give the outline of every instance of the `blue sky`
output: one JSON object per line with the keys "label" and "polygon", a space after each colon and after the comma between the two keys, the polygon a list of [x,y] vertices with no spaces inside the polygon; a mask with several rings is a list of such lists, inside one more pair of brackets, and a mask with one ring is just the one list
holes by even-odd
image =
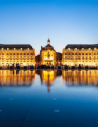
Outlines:
{"label": "blue sky", "polygon": [[68,44],[98,44],[98,4],[97,0],[0,0],[0,43],[3,44],[31,44],[34,49],[35,47],[36,53],[37,54],[39,54],[41,47],[42,46],[46,46],[48,37],[50,38],[50,44],[54,47],[56,51],[61,52],[64,47]]}

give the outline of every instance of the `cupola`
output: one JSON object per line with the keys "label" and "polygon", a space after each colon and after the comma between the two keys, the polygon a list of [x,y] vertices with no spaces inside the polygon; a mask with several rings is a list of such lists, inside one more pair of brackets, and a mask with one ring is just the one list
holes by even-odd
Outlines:
{"label": "cupola", "polygon": [[47,42],[49,46],[50,44],[50,40],[48,38]]}

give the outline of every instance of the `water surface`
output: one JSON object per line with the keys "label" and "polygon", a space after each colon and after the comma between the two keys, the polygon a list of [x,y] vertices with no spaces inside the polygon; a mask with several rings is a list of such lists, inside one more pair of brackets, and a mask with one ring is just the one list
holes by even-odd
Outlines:
{"label": "water surface", "polygon": [[96,70],[90,70],[86,71],[84,70],[79,71],[77,70],[74,71],[70,70],[66,71],[59,71],[55,70],[55,71],[50,70],[46,71],[47,70],[41,71],[31,71],[29,70],[25,71],[21,70],[19,71],[1,70],[0,73],[0,127],[55,127],[53,126],[60,127],[97,127],[98,125],[98,71]]}

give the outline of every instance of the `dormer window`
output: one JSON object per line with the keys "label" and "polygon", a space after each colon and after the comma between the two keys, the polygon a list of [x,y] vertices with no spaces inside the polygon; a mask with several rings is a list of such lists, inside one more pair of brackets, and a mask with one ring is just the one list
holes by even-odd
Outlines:
{"label": "dormer window", "polygon": [[27,50],[29,51],[29,47]]}
{"label": "dormer window", "polygon": [[84,50],[84,48],[81,49]]}
{"label": "dormer window", "polygon": [[2,48],[2,52],[4,49],[5,48]]}
{"label": "dormer window", "polygon": [[89,48],[89,52],[91,49],[92,48]]}
{"label": "dormer window", "polygon": [[7,52],[9,49],[10,48],[7,48]]}
{"label": "dormer window", "polygon": [[15,51],[15,48],[14,49]]}
{"label": "dormer window", "polygon": [[77,48],[74,49],[77,51]]}
{"label": "dormer window", "polygon": [[22,47],[21,50],[22,52]]}
{"label": "dormer window", "polygon": [[70,48],[67,49],[70,51]]}
{"label": "dormer window", "polygon": [[96,48],[93,49],[96,50]]}

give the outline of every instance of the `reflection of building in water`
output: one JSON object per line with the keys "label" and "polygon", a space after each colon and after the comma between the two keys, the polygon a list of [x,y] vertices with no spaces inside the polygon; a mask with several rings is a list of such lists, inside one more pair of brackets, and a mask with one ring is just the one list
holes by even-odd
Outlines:
{"label": "reflection of building in water", "polygon": [[50,91],[50,85],[52,85],[53,84],[56,77],[56,71],[41,71],[41,81],[46,84],[47,84],[48,88],[48,91]]}
{"label": "reflection of building in water", "polygon": [[19,85],[17,86],[24,86],[22,85],[27,86],[28,86],[32,84],[35,78],[35,71],[31,71],[29,70],[25,71],[21,70],[19,71],[13,70],[15,71],[5,70],[0,70],[0,86],[9,86],[10,85],[15,86]]}
{"label": "reflection of building in water", "polygon": [[55,80],[57,76],[61,76],[62,74],[62,72],[61,71],[53,70],[55,71],[51,70],[45,70],[43,71],[36,71],[36,73],[40,75],[41,81],[43,83],[47,85],[48,87],[48,91],[50,91],[50,87],[53,83],[54,85],[54,80]]}
{"label": "reflection of building in water", "polygon": [[79,71],[77,70],[71,71],[73,70],[69,70],[67,71],[62,71],[62,77],[65,82],[66,80],[66,84],[69,85],[84,85],[82,84],[87,85],[98,85],[98,70],[87,70],[89,71],[83,70]]}

